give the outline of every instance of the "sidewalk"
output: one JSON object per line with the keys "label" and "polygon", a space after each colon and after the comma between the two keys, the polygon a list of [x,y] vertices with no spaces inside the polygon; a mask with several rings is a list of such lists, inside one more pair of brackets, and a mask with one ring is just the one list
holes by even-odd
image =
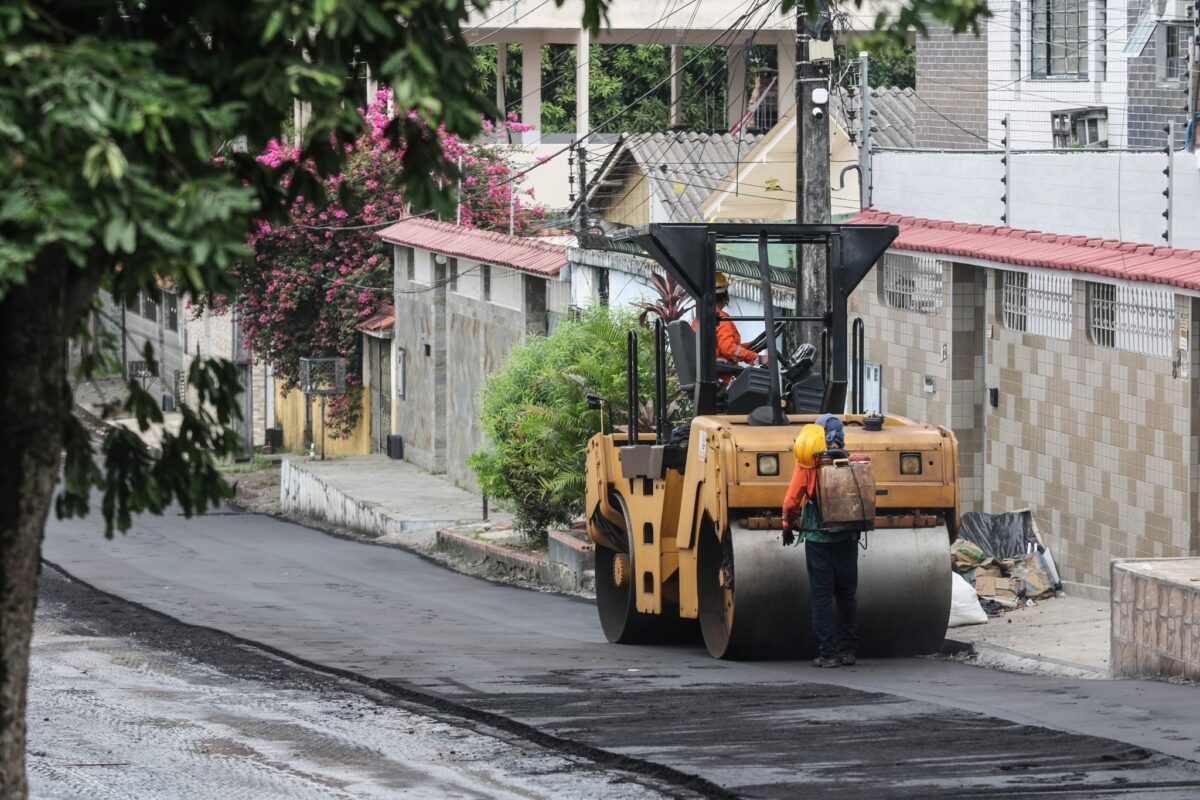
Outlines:
{"label": "sidewalk", "polygon": [[[289,456],[283,462],[280,481],[281,508],[285,515],[316,520],[350,536],[377,543],[405,547],[431,555],[456,570],[539,589],[554,588],[593,597],[594,563],[591,545],[565,532],[551,538],[549,553],[530,550],[511,529],[511,517],[492,508],[487,523],[482,518],[482,498],[410,464],[380,456],[356,456],[320,462]],[[989,619],[987,624],[950,629],[946,634],[950,651],[963,644],[955,657],[986,667],[1084,679],[1108,678],[1110,673],[1110,612],[1108,602],[1060,595]]]}
{"label": "sidewalk", "polygon": [[[989,619],[986,624],[953,628],[947,632],[947,640],[973,645],[977,655],[973,660],[982,666],[1041,672],[1062,677],[1107,678],[1110,674],[1110,606],[1108,602],[1061,595],[1054,598],[1038,601],[1037,605],[1013,610]],[[1036,664],[1022,664],[1019,659],[1032,660]]]}
{"label": "sidewalk", "polygon": [[375,543],[402,547],[418,551],[460,571],[494,580],[572,593],[591,593],[594,573],[594,549],[584,533],[551,531],[547,550],[535,550],[513,530],[510,514],[490,507],[485,521],[482,497],[453,485],[443,477],[426,472],[406,462],[371,454],[323,461],[289,457],[282,461],[279,478],[280,512],[291,517],[312,520],[333,527],[336,532]]}

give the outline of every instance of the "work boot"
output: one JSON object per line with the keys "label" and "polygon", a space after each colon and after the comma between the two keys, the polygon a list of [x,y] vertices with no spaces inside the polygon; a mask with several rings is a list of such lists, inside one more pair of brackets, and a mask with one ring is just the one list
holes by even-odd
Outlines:
{"label": "work boot", "polygon": [[842,666],[856,666],[856,655],[854,651],[844,651],[839,654],[838,660]]}
{"label": "work boot", "polygon": [[822,668],[835,668],[840,666],[841,664],[840,660],[832,654],[822,654],[813,660],[812,665],[813,667]]}

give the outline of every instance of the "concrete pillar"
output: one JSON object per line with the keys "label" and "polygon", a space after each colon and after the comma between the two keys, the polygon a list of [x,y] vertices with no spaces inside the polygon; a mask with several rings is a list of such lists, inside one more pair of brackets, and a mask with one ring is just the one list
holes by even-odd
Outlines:
{"label": "concrete pillar", "polygon": [[778,88],[777,96],[778,100],[778,113],[780,120],[795,105],[795,67],[796,45],[794,36],[786,35],[777,46]]}
{"label": "concrete pillar", "polygon": [[748,99],[745,87],[746,79],[746,51],[744,45],[731,45],[727,47],[727,117],[726,130],[730,129],[738,123],[743,113]]}
{"label": "concrete pillar", "polygon": [[683,87],[682,57],[680,45],[671,45],[670,50],[671,89],[670,104],[669,127],[676,128],[683,128],[683,105],[682,101]]}
{"label": "concrete pillar", "polygon": [[524,134],[526,143],[539,143],[541,135],[541,56],[542,44],[540,40],[525,40],[521,42],[522,54],[522,122],[533,127],[535,129]]}
{"label": "concrete pillar", "polygon": [[365,81],[366,105],[370,105],[375,100],[375,96],[378,91],[378,82],[374,77],[370,65],[366,63],[365,68]]}
{"label": "concrete pillar", "polygon": [[590,132],[590,109],[589,105],[590,83],[590,32],[585,28],[580,28],[576,59],[576,120],[577,136],[582,138]]}
{"label": "concrete pillar", "polygon": [[497,50],[496,83],[495,101],[500,113],[501,119],[506,118],[507,114],[506,108],[505,85],[505,80],[507,72],[507,42],[499,42],[496,44]]}

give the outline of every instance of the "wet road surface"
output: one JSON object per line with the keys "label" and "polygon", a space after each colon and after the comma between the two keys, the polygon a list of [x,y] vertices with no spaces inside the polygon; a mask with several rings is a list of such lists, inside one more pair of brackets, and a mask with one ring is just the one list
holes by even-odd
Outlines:
{"label": "wet road surface", "polygon": [[130,534],[106,543],[94,521],[49,522],[45,558],[81,580],[190,624],[212,627],[311,662],[342,670],[499,719],[509,719],[560,744],[631,757],[632,768],[650,772],[665,766],[666,780],[710,796],[781,797],[1200,797],[1200,689],[1151,682],[1059,680],[985,670],[967,665],[922,659],[867,661],[852,669],[816,671],[801,662],[733,663],[712,661],[700,646],[620,647],[606,644],[589,602],[491,584],[456,574],[407,552],[344,541],[292,523],[248,514],[230,513],[192,520],[176,516],[140,519]]}
{"label": "wet road surface", "polygon": [[28,710],[30,795],[38,800],[122,800],[152,798],[179,800],[427,800],[434,797],[467,800],[590,800],[654,800],[675,794],[656,790],[655,781],[528,742],[512,733],[425,708],[355,682],[302,667],[213,631],[181,625],[134,604],[104,595],[47,567],[41,575]]}

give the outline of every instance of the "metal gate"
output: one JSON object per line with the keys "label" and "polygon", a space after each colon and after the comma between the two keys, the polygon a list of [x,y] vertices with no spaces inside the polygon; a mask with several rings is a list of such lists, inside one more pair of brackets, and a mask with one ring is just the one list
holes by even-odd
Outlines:
{"label": "metal gate", "polygon": [[372,390],[370,394],[372,452],[387,453],[387,437],[391,431],[391,340],[371,337],[368,340]]}

